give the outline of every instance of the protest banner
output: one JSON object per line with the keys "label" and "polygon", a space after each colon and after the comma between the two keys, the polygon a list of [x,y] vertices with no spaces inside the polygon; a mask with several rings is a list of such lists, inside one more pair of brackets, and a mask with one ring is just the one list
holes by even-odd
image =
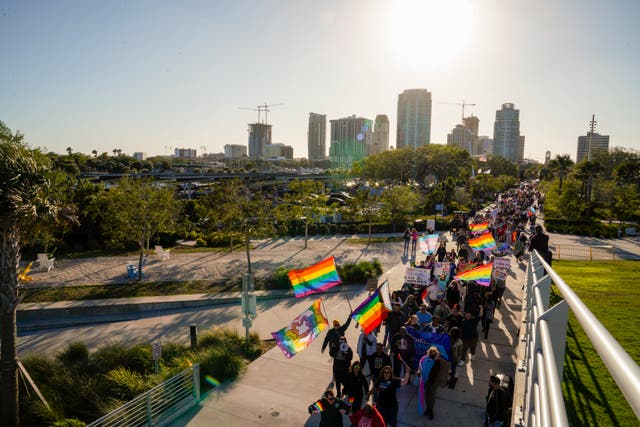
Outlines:
{"label": "protest banner", "polygon": [[510,257],[495,257],[493,262],[494,264],[494,268],[499,269],[510,270],[511,268],[511,261]]}
{"label": "protest banner", "polygon": [[430,276],[430,271],[426,269],[422,268],[411,267],[407,267],[405,274],[405,283],[415,284],[422,285],[428,285]]}

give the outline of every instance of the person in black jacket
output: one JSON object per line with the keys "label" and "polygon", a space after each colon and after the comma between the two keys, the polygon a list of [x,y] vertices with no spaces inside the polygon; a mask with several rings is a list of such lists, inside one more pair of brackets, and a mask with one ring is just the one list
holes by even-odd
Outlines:
{"label": "person in black jacket", "polygon": [[349,398],[353,398],[352,407],[352,412],[355,412],[361,409],[363,398],[369,391],[369,384],[367,379],[363,373],[361,365],[359,361],[354,361],[347,375],[346,375],[343,393],[349,396]]}
{"label": "person in black jacket", "polygon": [[506,402],[505,391],[500,385],[500,379],[496,376],[491,375],[489,382],[489,387],[486,399],[485,426],[493,427],[494,426],[501,426],[504,422],[505,406]]}
{"label": "person in black jacket", "polygon": [[350,324],[351,320],[351,316],[349,316],[345,324],[341,326],[339,320],[333,320],[333,328],[328,331],[326,335],[322,345],[321,351],[323,354],[328,344],[329,346],[329,355],[333,358],[337,352],[339,343],[339,339],[344,336],[345,332]]}
{"label": "person in black jacket", "polygon": [[536,234],[532,237],[529,243],[528,250],[530,252],[537,250],[540,255],[546,260],[547,260],[549,249],[548,244],[549,240],[549,236],[544,233],[541,225],[536,225],[535,230]]}
{"label": "person in black jacket", "polygon": [[384,352],[384,348],[383,344],[378,343],[376,346],[376,353],[375,353],[367,358],[367,362],[371,373],[371,378],[374,380],[378,378],[381,370],[384,366],[391,366],[391,357]]}
{"label": "person in black jacket", "polygon": [[351,412],[348,404],[341,400],[337,400],[332,390],[326,390],[321,399],[315,402],[308,407],[309,414],[315,414],[320,413],[321,417],[319,425],[321,427],[343,427],[343,413],[348,414]]}
{"label": "person in black jacket", "polygon": [[377,408],[387,424],[393,427],[397,427],[398,403],[396,393],[401,384],[401,379],[393,376],[391,366],[384,366],[380,373],[380,377],[374,381],[374,385],[370,393],[375,391],[375,397],[374,397]]}
{"label": "person in black jacket", "polygon": [[340,337],[339,342],[338,349],[333,359],[333,375],[335,383],[337,396],[341,396],[341,387],[344,383],[353,358],[353,352],[347,342],[345,337]]}

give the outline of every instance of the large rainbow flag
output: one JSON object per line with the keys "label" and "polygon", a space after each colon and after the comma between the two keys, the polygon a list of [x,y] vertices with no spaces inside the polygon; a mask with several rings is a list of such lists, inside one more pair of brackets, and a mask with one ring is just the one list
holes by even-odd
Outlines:
{"label": "large rainbow flag", "polygon": [[359,323],[366,334],[368,334],[381,324],[382,321],[386,318],[389,311],[391,311],[391,305],[388,285],[388,281],[385,281],[380,287],[354,310],[351,317]]}
{"label": "large rainbow flag", "polygon": [[295,297],[300,298],[308,295],[325,291],[338,284],[342,283],[335,266],[335,261],[333,255],[323,261],[301,270],[289,270],[288,275],[294,290]]}
{"label": "large rainbow flag", "polygon": [[496,249],[496,243],[491,233],[487,232],[477,237],[468,240],[468,243],[472,250],[477,252],[481,251],[492,250]]}
{"label": "large rainbow flag", "polygon": [[320,298],[311,305],[305,312],[298,316],[287,326],[275,332],[271,333],[277,344],[287,358],[291,358],[296,354],[309,346],[328,324],[326,317],[321,313],[321,303],[322,299]]}
{"label": "large rainbow flag", "polygon": [[489,287],[492,273],[493,263],[490,263],[462,272],[455,276],[455,280],[474,281],[480,285]]}
{"label": "large rainbow flag", "polygon": [[439,234],[429,234],[431,235],[422,236],[418,239],[420,250],[425,254],[429,254],[434,253],[438,246],[438,242]]}
{"label": "large rainbow flag", "polygon": [[488,222],[485,222],[481,223],[470,224],[469,228],[472,233],[480,233],[484,232],[488,230],[489,223]]}

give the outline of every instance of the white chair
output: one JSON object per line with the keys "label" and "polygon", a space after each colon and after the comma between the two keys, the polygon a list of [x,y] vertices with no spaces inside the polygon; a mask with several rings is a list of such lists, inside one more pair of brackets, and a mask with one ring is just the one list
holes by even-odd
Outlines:
{"label": "white chair", "polygon": [[155,248],[156,255],[158,255],[161,259],[161,261],[164,261],[170,258],[170,250],[163,249],[163,247],[158,245],[156,245]]}
{"label": "white chair", "polygon": [[54,264],[55,258],[48,258],[48,255],[45,253],[40,253],[37,255],[38,259],[39,267],[43,269],[46,269],[48,273],[50,270],[54,269]]}

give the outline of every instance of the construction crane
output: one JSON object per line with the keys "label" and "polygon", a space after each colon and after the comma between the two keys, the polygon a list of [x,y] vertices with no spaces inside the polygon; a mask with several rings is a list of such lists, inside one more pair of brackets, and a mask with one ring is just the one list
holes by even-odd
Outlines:
{"label": "construction crane", "polygon": [[461,106],[462,113],[461,116],[461,123],[464,124],[464,112],[465,106],[476,106],[476,104],[474,103],[466,103],[464,99],[463,99],[461,103],[459,102],[441,102],[438,104],[443,104],[456,105]]}
{"label": "construction crane", "polygon": [[258,105],[257,108],[243,107],[238,107],[239,109],[244,110],[256,111],[258,112],[258,116],[257,123],[261,123],[260,120],[261,112],[264,112],[264,120],[265,118],[264,124],[268,124],[268,114],[271,110],[268,108],[276,106],[283,105],[285,104],[283,103],[268,104],[265,100],[265,103],[262,105]]}

